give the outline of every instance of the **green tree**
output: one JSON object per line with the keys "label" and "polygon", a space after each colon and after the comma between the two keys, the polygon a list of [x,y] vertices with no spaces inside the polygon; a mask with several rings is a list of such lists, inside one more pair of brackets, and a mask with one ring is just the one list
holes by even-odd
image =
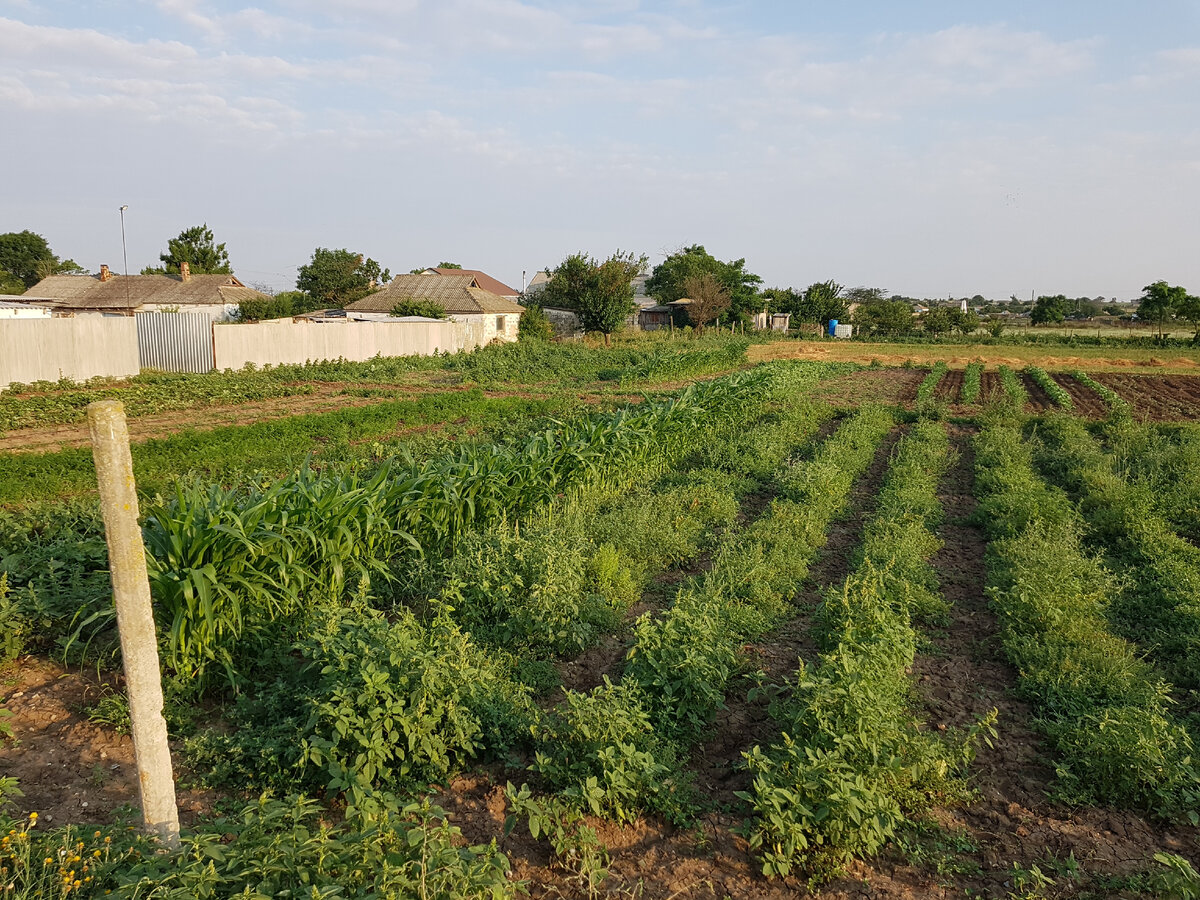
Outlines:
{"label": "green tree", "polygon": [[929,334],[938,335],[948,333],[954,326],[954,319],[949,309],[942,307],[936,307],[929,310],[924,316],[922,320],[924,331]]}
{"label": "green tree", "polygon": [[188,262],[190,274],[232,274],[225,243],[216,243],[213,232],[205,224],[184,229],[176,238],[169,239],[166,252],[160,254],[160,266],[143,268],[141,275],[161,274],[180,274],[182,262]]}
{"label": "green tree", "polygon": [[1200,297],[1186,294],[1182,301],[1178,303],[1175,311],[1177,316],[1189,322],[1195,329],[1193,343],[1200,343]]}
{"label": "green tree", "polygon": [[298,291],[289,291],[262,298],[258,298],[241,301],[238,306],[237,319],[242,322],[286,318],[320,309],[319,304],[306,294]]}
{"label": "green tree", "polygon": [[913,320],[912,308],[909,303],[897,300],[882,300],[861,305],[856,309],[852,316],[853,325],[860,334],[882,334],[891,335],[907,333],[912,330]]}
{"label": "green tree", "polygon": [[531,304],[526,307],[519,320],[518,337],[520,341],[551,341],[554,336],[553,328],[542,307],[536,304]]}
{"label": "green tree", "polygon": [[1169,286],[1166,281],[1160,280],[1144,287],[1137,313],[1140,319],[1155,321],[1158,326],[1160,340],[1163,335],[1165,322],[1176,314],[1177,308],[1184,304],[1188,295],[1185,288],[1178,286]]}
{"label": "green tree", "polygon": [[812,284],[802,293],[796,312],[801,321],[818,322],[824,329],[831,320],[841,320],[847,317],[849,304],[843,293],[844,287],[832,280]]}
{"label": "green tree", "polygon": [[72,260],[61,260],[52,251],[44,237],[28,230],[0,234],[0,293],[22,293],[44,278],[58,274],[84,274],[85,270]]}
{"label": "green tree", "polygon": [[539,297],[540,302],[546,306],[570,309],[578,313],[585,331],[596,331],[604,334],[607,344],[612,333],[620,328],[626,317],[634,311],[632,279],[643,271],[648,261],[646,257],[618,251],[607,260],[600,262],[583,253],[572,254],[550,272],[550,277]]}
{"label": "green tree", "polygon": [[345,249],[316,248],[310,262],[299,267],[296,287],[325,307],[343,308],[372,292],[373,286],[390,281],[390,272],[372,259]]}
{"label": "green tree", "polygon": [[1063,294],[1050,296],[1039,296],[1030,312],[1030,320],[1033,325],[1060,323],[1064,321],[1067,313],[1073,306],[1072,301],[1068,300]]}
{"label": "green tree", "polygon": [[761,310],[762,302],[757,289],[762,282],[761,277],[746,270],[744,258],[723,263],[707,252],[702,245],[694,245],[681,249],[670,255],[654,268],[646,282],[646,291],[660,303],[669,303],[687,297],[685,286],[686,279],[707,274],[714,276],[730,294],[730,311],[741,320]]}
{"label": "green tree", "polygon": [[953,328],[963,335],[970,335],[980,327],[981,321],[979,315],[972,310],[964,312],[961,310],[949,310],[951,317],[951,321]]}
{"label": "green tree", "polygon": [[391,309],[389,315],[396,317],[417,316],[438,319],[446,319],[447,315],[443,306],[432,300],[415,298],[401,299]]}

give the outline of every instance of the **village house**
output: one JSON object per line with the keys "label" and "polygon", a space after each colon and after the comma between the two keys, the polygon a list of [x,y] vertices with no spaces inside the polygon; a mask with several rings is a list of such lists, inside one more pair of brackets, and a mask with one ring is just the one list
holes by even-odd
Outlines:
{"label": "village house", "polygon": [[448,318],[464,328],[467,347],[485,345],[495,340],[510,342],[517,341],[519,322],[523,307],[509,299],[480,287],[478,274],[463,270],[447,270],[447,274],[417,274],[396,276],[380,290],[346,306],[346,318],[363,321],[397,321],[391,314],[392,310],[405,301],[431,302],[442,308]]}
{"label": "village house", "polygon": [[44,279],[28,291],[31,305],[49,306],[55,316],[89,314],[112,316],[128,316],[145,312],[182,312],[205,315],[216,321],[232,319],[242,300],[267,299],[265,294],[246,286],[231,274],[190,274],[188,263],[184,262],[179,275],[143,275],[123,276],[112,273],[107,265],[102,265],[98,276],[55,275]]}

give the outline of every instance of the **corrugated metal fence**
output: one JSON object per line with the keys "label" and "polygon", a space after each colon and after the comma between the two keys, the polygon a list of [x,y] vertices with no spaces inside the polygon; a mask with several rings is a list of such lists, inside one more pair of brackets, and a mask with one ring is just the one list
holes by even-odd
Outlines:
{"label": "corrugated metal fence", "polygon": [[136,318],[139,362],[142,369],[151,368],[175,372],[206,373],[214,369],[213,320],[209,315],[190,313],[137,313]]}

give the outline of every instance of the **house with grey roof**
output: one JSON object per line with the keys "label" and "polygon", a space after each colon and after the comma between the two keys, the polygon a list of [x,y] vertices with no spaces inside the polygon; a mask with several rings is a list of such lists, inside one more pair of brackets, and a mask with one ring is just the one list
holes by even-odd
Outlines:
{"label": "house with grey roof", "polygon": [[143,275],[123,276],[112,273],[107,265],[102,265],[99,275],[89,276],[55,275],[38,282],[27,294],[41,304],[49,305],[56,316],[87,314],[114,316],[130,316],[142,312],[183,312],[204,314],[214,320],[231,319],[243,300],[266,299],[266,295],[245,285],[231,274],[191,274],[185,261],[179,275]]}
{"label": "house with grey roof", "polygon": [[498,296],[514,301],[520,296],[520,292],[495,278],[480,270],[449,268],[451,267],[430,267],[417,274],[428,275],[439,275],[454,276],[466,274],[473,275],[477,286]]}
{"label": "house with grey roof", "polygon": [[525,309],[516,303],[481,287],[476,274],[459,270],[448,270],[451,274],[416,274],[396,276],[380,290],[346,306],[346,318],[368,321],[398,321],[389,313],[403,301],[427,301],[442,307],[449,319],[461,325],[465,333],[465,347],[480,346],[495,341],[517,341],[520,316]]}

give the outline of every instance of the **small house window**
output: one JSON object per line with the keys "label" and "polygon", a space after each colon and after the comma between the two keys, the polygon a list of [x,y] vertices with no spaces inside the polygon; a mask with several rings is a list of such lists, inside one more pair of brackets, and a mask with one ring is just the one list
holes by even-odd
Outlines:
{"label": "small house window", "polygon": [[505,321],[504,316],[497,316],[495,326],[497,331],[503,332],[505,329]]}

